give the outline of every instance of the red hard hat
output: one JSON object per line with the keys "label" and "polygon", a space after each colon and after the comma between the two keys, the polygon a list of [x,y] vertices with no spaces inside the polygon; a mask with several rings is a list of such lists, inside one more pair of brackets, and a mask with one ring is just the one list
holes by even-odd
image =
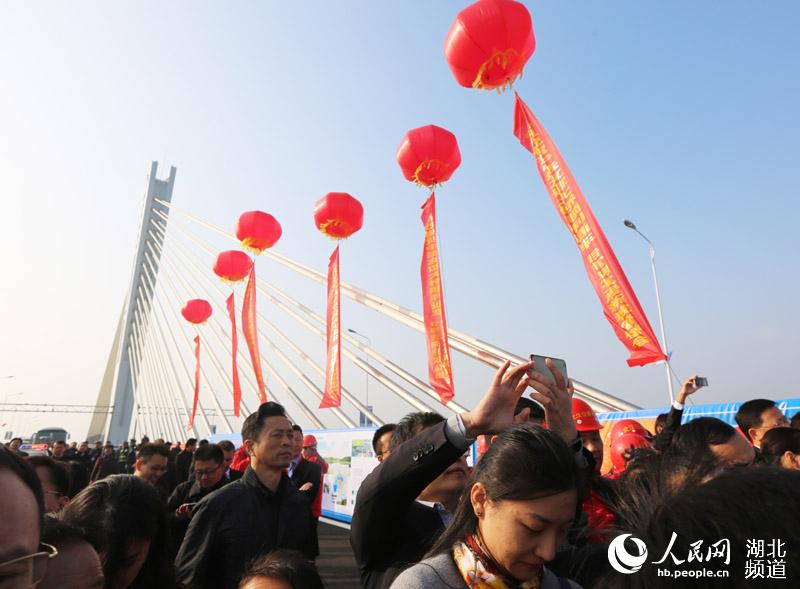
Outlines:
{"label": "red hard hat", "polygon": [[573,397],[572,402],[572,416],[576,427],[579,432],[601,430],[602,426],[599,422],[594,411],[588,403],[578,398]]}
{"label": "red hard hat", "polygon": [[609,443],[613,445],[616,439],[623,434],[636,434],[645,438],[646,440],[652,438],[652,435],[642,424],[635,420],[631,419],[623,419],[616,422],[613,426],[608,437]]}
{"label": "red hard hat", "polygon": [[625,433],[618,436],[616,440],[610,445],[611,459],[614,472],[618,473],[625,470],[627,462],[624,456],[625,452],[631,448],[652,448],[647,439],[640,435],[633,433]]}
{"label": "red hard hat", "polygon": [[303,447],[308,447],[317,445],[317,441],[314,435],[310,434],[306,434],[303,439]]}

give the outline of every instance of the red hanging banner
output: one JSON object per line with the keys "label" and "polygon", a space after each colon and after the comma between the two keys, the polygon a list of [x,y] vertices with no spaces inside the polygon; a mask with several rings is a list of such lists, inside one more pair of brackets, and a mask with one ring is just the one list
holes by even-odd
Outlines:
{"label": "red hanging banner", "polygon": [[562,219],[578,245],[588,276],[602,304],[605,316],[612,326],[617,336],[631,353],[627,361],[629,366],[640,366],[650,363],[667,360],[638,300],[606,237],[575,180],[554,143],[526,104],[516,94],[514,133],[525,148],[535,156],[537,166],[543,181]]}
{"label": "red hanging banner", "polygon": [[341,348],[340,329],[340,280],[339,249],[337,245],[329,260],[327,284],[328,291],[327,302],[327,355],[324,396],[321,401],[319,408],[341,407],[341,367],[340,352]]}
{"label": "red hanging banner", "polygon": [[421,266],[421,274],[423,305],[428,360],[429,382],[439,395],[442,403],[446,404],[454,398],[454,391],[450,352],[447,333],[447,327],[436,232],[435,196],[433,192],[422,208],[421,219],[425,228],[425,238]]}
{"label": "red hanging banner", "polygon": [[195,346],[195,357],[196,361],[195,372],[195,381],[192,411],[186,430],[189,431],[194,427],[194,421],[198,404],[199,394],[200,361],[200,339],[199,335],[194,338]]}
{"label": "red hanging banner", "polygon": [[258,387],[258,392],[260,403],[267,403],[266,389],[263,377],[258,342],[258,336],[256,320],[256,290],[255,265],[253,265],[250,270],[248,281],[244,295],[242,311],[242,329],[250,355]]}
{"label": "red hanging banner", "polygon": [[240,414],[241,390],[237,365],[238,341],[235,316],[234,294],[232,293],[226,301],[232,329],[231,337],[232,347],[232,373],[233,395],[233,403],[234,415],[238,417]]}

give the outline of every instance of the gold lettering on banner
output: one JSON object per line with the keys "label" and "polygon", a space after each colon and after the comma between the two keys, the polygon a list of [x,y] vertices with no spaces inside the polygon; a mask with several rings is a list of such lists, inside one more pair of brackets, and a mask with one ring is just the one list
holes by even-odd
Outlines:
{"label": "gold lettering on banner", "polygon": [[572,191],[567,175],[563,172],[558,161],[549,151],[544,141],[532,125],[528,124],[528,137],[532,151],[545,182],[556,204],[557,209],[578,246],[585,263],[599,288],[607,307],[606,315],[611,319],[634,348],[640,348],[651,343],[635,319],[622,290],[599,248],[595,244],[595,236],[578,199]]}

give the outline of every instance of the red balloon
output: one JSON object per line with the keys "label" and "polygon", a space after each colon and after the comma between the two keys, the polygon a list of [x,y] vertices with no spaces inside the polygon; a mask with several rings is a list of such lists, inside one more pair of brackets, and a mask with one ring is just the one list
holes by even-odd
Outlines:
{"label": "red balloon", "polygon": [[316,203],[314,209],[314,219],[316,227],[324,234],[333,239],[345,239],[360,229],[363,224],[363,208],[360,202],[348,193],[331,192],[327,194]]}
{"label": "red balloon", "polygon": [[257,210],[243,213],[239,218],[236,229],[236,236],[241,241],[243,248],[253,252],[257,255],[274,245],[282,235],[282,229],[278,221],[270,214]]}
{"label": "red balloon", "polygon": [[248,275],[253,263],[250,257],[244,252],[237,250],[223,251],[218,255],[213,267],[214,273],[223,280],[227,282],[238,282],[244,280]]}
{"label": "red balloon", "polygon": [[447,182],[462,161],[456,138],[450,131],[434,125],[428,125],[410,130],[405,136],[397,150],[396,159],[406,179],[429,188]]}
{"label": "red balloon", "polygon": [[614,443],[619,436],[626,434],[635,434],[643,437],[646,439],[650,439],[652,435],[642,424],[635,420],[631,419],[623,419],[616,422],[613,426],[608,436],[610,445]]}
{"label": "red balloon", "polygon": [[625,470],[627,463],[624,455],[630,448],[650,448],[652,447],[648,440],[639,434],[627,433],[619,436],[610,446],[610,454],[614,472],[619,473]]}
{"label": "red balloon", "polygon": [[205,323],[212,314],[212,308],[208,301],[201,299],[193,299],[188,301],[182,309],[181,312],[184,318],[191,323],[196,324]]}
{"label": "red balloon", "polygon": [[535,41],[530,13],[524,5],[514,0],[480,0],[459,12],[445,40],[444,52],[446,60],[457,82],[464,87],[489,90],[494,89],[501,91],[512,85],[535,50]]}

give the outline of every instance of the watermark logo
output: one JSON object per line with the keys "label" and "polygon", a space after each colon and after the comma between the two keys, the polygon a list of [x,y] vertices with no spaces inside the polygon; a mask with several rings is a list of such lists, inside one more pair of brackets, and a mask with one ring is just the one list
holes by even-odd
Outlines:
{"label": "watermark logo", "polygon": [[[630,534],[623,534],[616,537],[610,544],[608,550],[608,556],[609,562],[614,569],[619,572],[625,574],[631,574],[639,571],[647,559],[648,553],[645,543],[640,539],[635,537]],[[633,554],[629,553],[625,545],[625,540],[629,538],[636,548],[637,554]]]}

